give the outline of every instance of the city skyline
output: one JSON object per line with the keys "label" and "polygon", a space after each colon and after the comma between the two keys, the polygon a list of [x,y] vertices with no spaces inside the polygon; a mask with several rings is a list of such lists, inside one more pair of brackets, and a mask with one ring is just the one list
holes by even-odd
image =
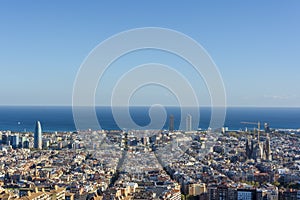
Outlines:
{"label": "city skyline", "polygon": [[236,0],[222,1],[143,1],[50,1],[12,1],[0,1],[0,66],[1,71],[0,88],[1,95],[0,102],[0,199],[21,200],[214,200],[287,200],[300,199],[300,85],[297,81],[300,73],[300,61],[298,57],[300,50],[300,1],[240,1]]}
{"label": "city skyline", "polygon": [[[297,82],[299,71],[299,62],[297,58],[300,51],[299,28],[298,24],[300,3],[296,1],[283,2],[275,1],[260,2],[256,1],[243,3],[235,1],[226,2],[191,2],[187,4],[180,4],[172,1],[144,3],[136,2],[130,4],[118,1],[119,7],[112,3],[107,3],[94,2],[90,4],[76,3],[69,1],[59,2],[57,7],[55,2],[30,2],[1,2],[0,11],[0,17],[2,28],[0,40],[1,44],[0,61],[2,78],[0,84],[3,97],[0,101],[0,105],[71,105],[73,84],[78,70],[83,61],[92,49],[101,42],[113,35],[132,28],[153,27],[161,27],[175,30],[183,33],[194,39],[203,46],[216,64],[225,84],[228,106],[288,107],[300,107],[299,86]],[[135,65],[147,62],[160,61],[173,67],[181,72],[195,85],[202,105],[209,105],[209,94],[206,89],[204,81],[194,77],[192,71],[186,70],[189,66],[168,54],[154,51],[141,52],[122,58],[111,66],[99,87],[96,93],[96,105],[109,105],[109,93],[118,77]],[[165,89],[153,86],[143,88],[134,95],[132,105],[149,105],[155,101],[164,105],[177,105],[176,98]],[[149,97],[166,97],[151,101]]]}

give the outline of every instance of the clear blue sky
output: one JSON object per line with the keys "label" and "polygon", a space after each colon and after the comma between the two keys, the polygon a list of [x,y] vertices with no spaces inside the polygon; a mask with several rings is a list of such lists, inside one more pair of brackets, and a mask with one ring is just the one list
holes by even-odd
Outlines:
{"label": "clear blue sky", "polygon": [[[300,106],[300,86],[299,82],[300,68],[300,1],[295,0],[287,1],[238,1],[188,1],[184,3],[179,1],[92,1],[14,1],[2,0],[0,4],[0,90],[1,94],[0,105],[70,105],[72,101],[72,90],[77,71],[83,60],[96,45],[113,34],[133,28],[153,26],[173,29],[186,34],[193,38],[205,48],[218,66],[225,83],[229,105],[253,106]],[[147,99],[140,94],[140,103]]]}

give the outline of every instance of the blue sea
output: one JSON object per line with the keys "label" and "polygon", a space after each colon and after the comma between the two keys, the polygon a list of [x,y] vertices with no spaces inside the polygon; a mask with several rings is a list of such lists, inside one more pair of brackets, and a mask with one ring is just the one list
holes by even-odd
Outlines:
{"label": "blue sea", "polygon": [[[7,130],[23,132],[24,131],[33,131],[36,119],[37,120],[41,121],[44,132],[63,131],[74,131],[76,130],[73,119],[72,107],[56,106],[0,106],[0,130]],[[225,124],[223,125],[231,129],[255,128],[255,125],[241,124],[242,121],[269,123],[271,128],[290,129],[300,129],[300,108],[272,108],[250,107],[227,107]],[[104,130],[117,130],[124,127],[118,127],[113,117],[111,107],[96,107],[96,111],[99,123]],[[135,123],[141,126],[145,126],[150,123],[150,118],[148,114],[149,107],[130,107],[130,114]],[[193,109],[199,109],[201,117],[198,128],[206,129],[208,128],[211,115],[211,108],[207,107],[202,107],[200,108],[190,108]],[[175,129],[178,129],[180,121],[180,108],[176,107],[166,107],[167,116],[173,115]],[[167,119],[163,129],[168,129],[169,123]]]}

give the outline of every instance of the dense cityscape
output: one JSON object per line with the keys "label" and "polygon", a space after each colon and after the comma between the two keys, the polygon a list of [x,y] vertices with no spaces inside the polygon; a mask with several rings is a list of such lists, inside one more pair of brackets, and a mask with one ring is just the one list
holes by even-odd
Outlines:
{"label": "dense cityscape", "polygon": [[279,1],[269,0],[239,1],[235,0],[217,1],[194,0],[190,1],[162,0],[143,1],[55,0],[42,1],[34,0],[0,0],[0,195],[0,200],[300,200],[300,86],[299,82],[300,66],[300,0]]}
{"label": "dense cityscape", "polygon": [[266,123],[261,130],[259,122],[254,124],[259,126],[250,130],[229,130],[225,127],[218,131],[206,130],[193,131],[191,124],[192,118],[189,114],[186,118],[186,131],[174,130],[174,116],[169,117],[169,130],[161,130],[95,131],[89,130],[85,131],[42,133],[42,124],[37,120],[34,133],[28,132],[17,133],[9,131],[1,131],[0,159],[0,178],[1,192],[0,199],[123,199],[170,199],[174,200],[187,199],[231,200],[264,199],[277,200],[298,199],[300,195],[300,137],[291,130],[274,130]]}

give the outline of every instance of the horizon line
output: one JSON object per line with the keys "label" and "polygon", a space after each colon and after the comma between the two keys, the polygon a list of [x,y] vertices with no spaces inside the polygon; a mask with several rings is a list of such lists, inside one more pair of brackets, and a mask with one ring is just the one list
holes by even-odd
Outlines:
{"label": "horizon line", "polygon": [[[300,108],[300,106],[266,106],[258,105],[260,106],[254,105],[234,105],[220,106],[204,105],[196,106],[192,105],[188,106],[170,105],[162,105],[160,106],[167,107],[197,107],[202,108],[200,107],[207,108],[218,107],[222,108],[226,107],[224,108]],[[0,104],[0,107],[73,107],[73,105],[65,104],[61,104],[57,105],[53,104],[43,104],[45,105],[39,104],[26,104],[22,105],[18,104],[19,105],[11,104]],[[107,105],[95,105],[96,108],[97,107],[128,107],[127,105],[119,105],[115,106]],[[153,105],[129,105],[129,107],[151,107]],[[80,106],[75,106],[78,107],[94,107],[94,106],[82,105]]]}

